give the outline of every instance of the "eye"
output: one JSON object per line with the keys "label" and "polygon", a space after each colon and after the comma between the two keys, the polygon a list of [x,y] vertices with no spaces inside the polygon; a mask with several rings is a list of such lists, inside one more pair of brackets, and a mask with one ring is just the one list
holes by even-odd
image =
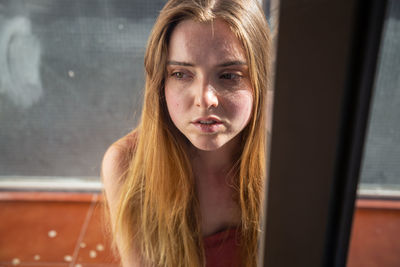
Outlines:
{"label": "eye", "polygon": [[193,80],[194,75],[191,71],[184,69],[170,69],[167,74],[169,79],[173,80],[177,82],[189,82]]}
{"label": "eye", "polygon": [[220,76],[221,79],[234,80],[240,79],[241,77],[240,75],[233,73],[225,73],[221,75]]}
{"label": "eye", "polygon": [[176,71],[178,72],[173,72],[171,75],[171,76],[176,78],[178,79],[182,79],[187,77],[187,75],[183,72]]}

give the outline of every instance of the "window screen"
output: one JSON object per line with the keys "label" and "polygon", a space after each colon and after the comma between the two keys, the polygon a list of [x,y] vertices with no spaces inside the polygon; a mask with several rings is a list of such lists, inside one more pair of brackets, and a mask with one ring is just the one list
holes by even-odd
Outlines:
{"label": "window screen", "polygon": [[98,179],[102,156],[109,145],[135,127],[140,113],[143,95],[144,75],[143,62],[145,45],[152,26],[159,11],[166,2],[161,0],[86,0],[10,0],[0,2],[0,178],[7,179],[11,177],[94,177]]}
{"label": "window screen", "polygon": [[365,193],[380,194],[380,190],[394,190],[399,192],[395,194],[400,195],[400,91],[400,15],[400,1],[392,0],[388,2],[384,29],[375,83],[374,95],[371,104],[371,114],[370,116],[361,174],[361,194]]}

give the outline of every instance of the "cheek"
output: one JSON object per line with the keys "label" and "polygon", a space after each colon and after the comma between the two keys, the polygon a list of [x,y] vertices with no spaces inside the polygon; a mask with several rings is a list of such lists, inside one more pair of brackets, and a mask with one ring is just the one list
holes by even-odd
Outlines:
{"label": "cheek", "polygon": [[179,122],[180,115],[182,112],[182,103],[181,98],[180,100],[181,95],[177,93],[172,89],[167,86],[165,88],[165,98],[167,106],[168,111],[171,118],[175,125]]}
{"label": "cheek", "polygon": [[253,105],[253,96],[251,91],[243,90],[244,91],[239,91],[234,94],[228,98],[227,108],[229,109],[229,113],[231,114],[231,119],[236,121],[237,125],[242,128],[246,126],[249,121],[251,117]]}
{"label": "cheek", "polygon": [[179,110],[180,104],[179,106],[179,102],[175,96],[176,95],[170,94],[166,94],[166,99],[168,110],[171,112],[178,110]]}

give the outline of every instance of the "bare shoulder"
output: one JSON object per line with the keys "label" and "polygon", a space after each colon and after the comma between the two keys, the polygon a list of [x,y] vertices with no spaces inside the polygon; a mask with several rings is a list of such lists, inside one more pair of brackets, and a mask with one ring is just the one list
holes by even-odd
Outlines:
{"label": "bare shoulder", "polygon": [[[116,213],[118,209],[119,196],[121,185],[123,184],[129,164],[133,156],[136,147],[137,139],[137,133],[134,131],[125,136],[114,143],[108,148],[103,157],[101,175],[103,183],[106,200],[108,204],[112,226],[115,226]],[[134,250],[124,256],[121,255],[121,262],[123,267],[143,266],[141,265],[139,254]],[[121,244],[121,235],[114,236],[119,251]]]}
{"label": "bare shoulder", "polygon": [[107,199],[109,202],[113,200],[117,194],[120,186],[124,182],[125,175],[131,161],[136,144],[136,132],[132,132],[117,141],[112,144],[107,150],[104,155],[102,163],[101,171],[101,175]]}

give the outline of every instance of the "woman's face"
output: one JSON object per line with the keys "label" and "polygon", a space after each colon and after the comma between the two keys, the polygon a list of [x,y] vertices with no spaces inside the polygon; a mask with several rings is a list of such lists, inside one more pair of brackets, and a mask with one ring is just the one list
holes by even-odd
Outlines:
{"label": "woman's face", "polygon": [[169,114],[176,127],[186,136],[195,147],[201,150],[212,151],[218,149],[234,139],[245,127],[248,123],[252,113],[253,97],[247,62],[244,50],[239,41],[226,23],[221,20],[217,20],[212,23],[201,23],[190,20],[184,20],[177,25],[173,31],[170,39],[165,86],[165,95]]}

